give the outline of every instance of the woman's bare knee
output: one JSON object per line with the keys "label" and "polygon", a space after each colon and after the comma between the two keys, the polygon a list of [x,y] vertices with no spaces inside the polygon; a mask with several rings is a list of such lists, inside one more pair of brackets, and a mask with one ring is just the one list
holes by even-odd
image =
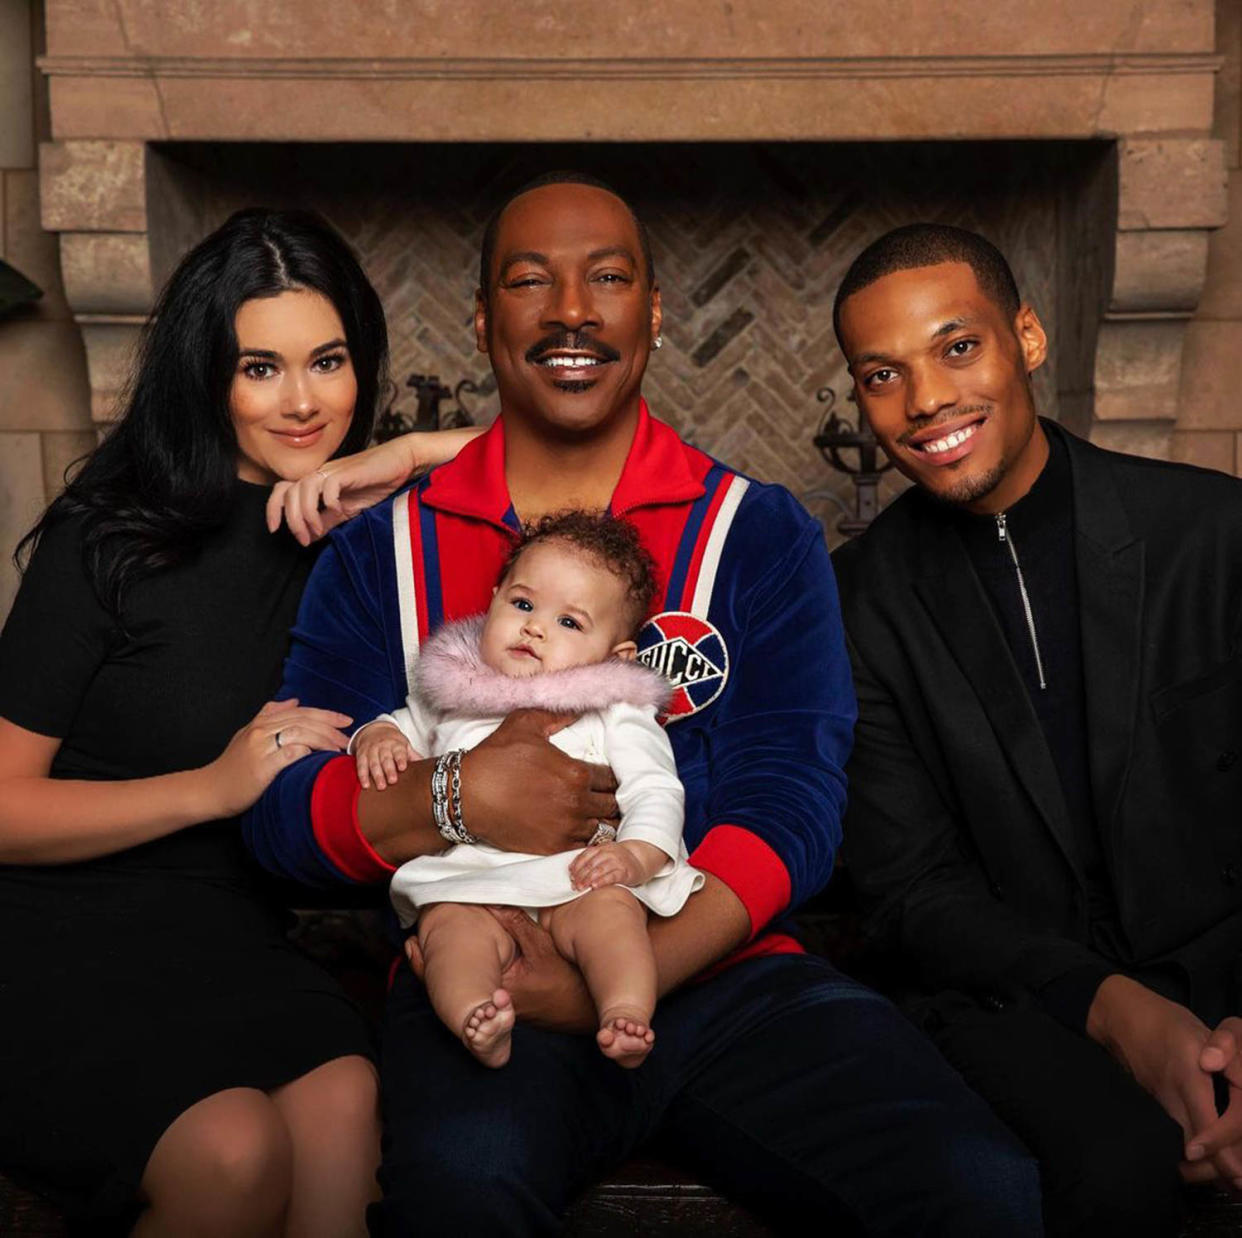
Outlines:
{"label": "woman's bare knee", "polygon": [[347,1128],[354,1131],[378,1128],[379,1114],[379,1074],[371,1062],[357,1054],[331,1060],[271,1093],[271,1097],[289,1127],[307,1121],[336,1130]]}
{"label": "woman's bare knee", "polygon": [[182,1234],[189,1238],[212,1235],[260,1236],[279,1233],[289,1199],[292,1179],[292,1150],[286,1123],[272,1101],[259,1090],[236,1088],[214,1094],[190,1107],[169,1126],[155,1147],[144,1172],[141,1189],[150,1206],[135,1231],[136,1235]]}
{"label": "woman's bare knee", "polygon": [[369,1061],[357,1055],[333,1059],[272,1093],[272,1099],[287,1124],[293,1148],[293,1184],[285,1238],[363,1238],[367,1205],[380,1197],[376,1177],[380,1148],[379,1091],[377,1071]]}

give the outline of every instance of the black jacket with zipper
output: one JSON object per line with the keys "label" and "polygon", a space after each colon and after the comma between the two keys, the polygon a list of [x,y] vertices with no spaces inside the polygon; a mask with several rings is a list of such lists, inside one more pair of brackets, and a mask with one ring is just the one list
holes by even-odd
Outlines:
{"label": "black jacket with zipper", "polygon": [[1242,482],[1215,472],[1103,451],[1046,422],[1065,445],[1071,469],[1089,780],[1095,828],[1125,944],[1114,958],[1092,949],[1086,855],[1068,814],[1055,763],[1018,668],[959,534],[956,515],[914,489],[898,498],[863,536],[834,554],[859,701],[844,851],[878,939],[901,955],[921,990],[959,989],[986,995],[1041,994],[1070,974],[1159,971],[1175,979],[1173,990],[1208,1022],[1242,1010],[1238,966],[1242,948]]}

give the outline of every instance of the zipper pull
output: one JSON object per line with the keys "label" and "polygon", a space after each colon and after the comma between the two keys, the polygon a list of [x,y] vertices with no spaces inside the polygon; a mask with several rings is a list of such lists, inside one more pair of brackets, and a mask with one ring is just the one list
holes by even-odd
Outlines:
{"label": "zipper pull", "polygon": [[997,526],[998,538],[999,542],[1004,543],[1007,541],[1007,520],[1005,512],[997,513],[995,517]]}

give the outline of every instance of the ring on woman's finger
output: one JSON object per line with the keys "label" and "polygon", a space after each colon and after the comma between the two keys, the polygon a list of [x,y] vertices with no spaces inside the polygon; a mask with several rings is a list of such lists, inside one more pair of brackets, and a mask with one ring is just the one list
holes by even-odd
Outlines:
{"label": "ring on woman's finger", "polygon": [[324,469],[315,469],[315,475],[321,478],[326,482],[329,478],[329,476]]}
{"label": "ring on woman's finger", "polygon": [[587,846],[594,846],[615,840],[617,836],[617,830],[609,823],[602,820],[598,822],[596,830],[588,842]]}
{"label": "ring on woman's finger", "polygon": [[282,749],[281,731],[279,729],[274,735],[276,749]]}

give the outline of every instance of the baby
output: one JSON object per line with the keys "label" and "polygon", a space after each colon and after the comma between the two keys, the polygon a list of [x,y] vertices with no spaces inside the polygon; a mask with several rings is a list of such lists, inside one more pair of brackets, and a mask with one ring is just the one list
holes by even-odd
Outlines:
{"label": "baby", "polygon": [[[442,834],[457,845],[404,864],[394,876],[390,895],[404,927],[417,923],[429,997],[439,1017],[482,1063],[499,1068],[508,1058],[515,1011],[500,978],[515,957],[517,945],[485,905],[517,905],[547,928],[558,951],[581,970],[599,1015],[598,1043],[603,1053],[627,1068],[640,1065],[655,1042],[650,1024],[656,1000],[656,969],[647,931],[647,911],[666,917],[677,912],[705,878],[689,866],[682,836],[684,796],[668,740],[655,718],[668,687],[658,675],[637,663],[634,638],[656,591],[653,566],[631,524],[610,516],[569,512],[547,518],[530,528],[507,562],[485,616],[446,625],[424,644],[406,707],[365,726],[353,739],[360,782],[383,789],[410,760],[422,755],[439,757],[432,783],[433,807]],[[550,740],[573,757],[610,765],[618,781],[619,832],[603,824],[589,847],[546,857],[505,852],[470,837],[460,811],[460,755],[490,735],[510,710],[532,706],[581,715]]]}

